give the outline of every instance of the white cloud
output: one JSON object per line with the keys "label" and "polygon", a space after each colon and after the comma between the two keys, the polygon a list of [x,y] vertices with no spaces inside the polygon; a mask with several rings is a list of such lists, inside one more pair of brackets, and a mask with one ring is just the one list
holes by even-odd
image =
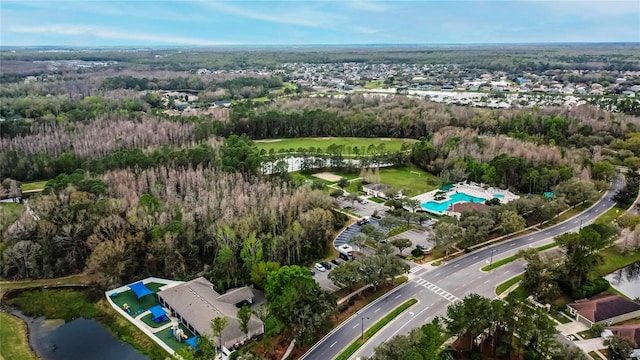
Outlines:
{"label": "white cloud", "polygon": [[135,32],[122,31],[105,28],[86,25],[57,24],[37,26],[39,25],[20,25],[9,28],[9,32],[20,33],[27,33],[50,34],[74,36],[92,36],[105,39],[122,40],[134,40],[162,44],[190,45],[199,46],[233,45],[233,42],[216,41],[199,38],[185,37]]}
{"label": "white cloud", "polygon": [[380,13],[385,12],[389,10],[387,6],[383,2],[379,1],[367,0],[349,0],[351,1],[346,1],[342,4],[347,5],[347,6],[356,10],[366,11]]}
{"label": "white cloud", "polygon": [[298,7],[296,5],[301,3],[291,2],[286,4],[288,9],[276,9],[271,11],[267,11],[263,8],[256,10],[249,7],[236,6],[237,2],[235,3],[218,1],[215,2],[203,1],[196,3],[205,6],[216,12],[223,12],[235,16],[274,23],[314,27],[322,27],[336,24],[340,21],[344,21],[343,17],[318,10],[308,6]]}

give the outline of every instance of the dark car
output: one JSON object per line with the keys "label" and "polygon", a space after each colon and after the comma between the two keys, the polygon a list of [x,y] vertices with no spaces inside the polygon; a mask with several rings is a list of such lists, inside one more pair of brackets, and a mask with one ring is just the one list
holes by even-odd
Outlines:
{"label": "dark car", "polygon": [[310,272],[312,276],[315,275],[315,270],[314,269],[310,269]]}
{"label": "dark car", "polygon": [[362,226],[369,223],[369,220],[367,218],[363,218],[359,220],[358,219],[357,225]]}
{"label": "dark car", "polygon": [[326,262],[320,262],[320,264],[328,270],[330,270],[332,266],[330,263]]}
{"label": "dark car", "polygon": [[339,258],[346,261],[353,260],[354,256],[350,254],[346,254],[340,253],[339,256]]}
{"label": "dark car", "polygon": [[331,263],[336,264],[334,265],[339,265],[340,263],[341,262],[337,259],[333,259],[332,261],[331,259]]}

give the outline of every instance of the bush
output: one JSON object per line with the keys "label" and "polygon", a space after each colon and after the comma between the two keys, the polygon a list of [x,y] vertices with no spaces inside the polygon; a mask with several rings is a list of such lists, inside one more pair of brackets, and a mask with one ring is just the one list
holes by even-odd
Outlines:
{"label": "bush", "polygon": [[340,189],[335,189],[330,192],[330,196],[336,198],[343,195],[344,191]]}
{"label": "bush", "polygon": [[423,250],[418,248],[416,248],[411,251],[411,255],[415,257],[423,256]]}
{"label": "bush", "polygon": [[589,282],[584,285],[579,289],[572,294],[575,300],[576,299],[589,298],[599,294],[605,291],[609,288],[610,284],[605,278],[600,278],[593,281]]}

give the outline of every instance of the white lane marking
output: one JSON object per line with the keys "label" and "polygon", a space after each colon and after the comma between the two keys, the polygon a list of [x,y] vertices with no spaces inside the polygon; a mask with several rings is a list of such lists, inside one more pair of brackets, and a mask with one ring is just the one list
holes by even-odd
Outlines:
{"label": "white lane marking", "polygon": [[373,312],[376,313],[382,308],[378,308]]}
{"label": "white lane marking", "polygon": [[400,295],[398,295],[393,298],[395,299],[397,299],[402,296]]}
{"label": "white lane marking", "polygon": [[533,237],[531,237],[526,240],[528,241],[533,240]]}
{"label": "white lane marking", "polygon": [[336,341],[330,345],[330,349],[331,348],[336,345],[337,341]]}
{"label": "white lane marking", "polygon": [[461,300],[456,297],[456,296],[437,286],[423,279],[416,279],[412,280],[412,281],[416,282],[418,286],[422,286],[440,296],[453,303],[454,303]]}
{"label": "white lane marking", "polygon": [[437,273],[433,276],[438,276],[442,273]]}
{"label": "white lane marking", "polygon": [[478,258],[478,256],[475,256],[471,259],[474,260]]}
{"label": "white lane marking", "polygon": [[489,280],[487,280],[483,283],[486,284],[491,281]]}
{"label": "white lane marking", "polygon": [[560,226],[560,230],[562,230],[566,228],[566,226],[562,226],[561,228]]}
{"label": "white lane marking", "polygon": [[508,244],[510,245],[508,246],[512,247],[516,245],[515,243]]}
{"label": "white lane marking", "polygon": [[359,325],[360,324],[356,324],[351,328],[353,329],[357,328]]}
{"label": "white lane marking", "polygon": [[460,266],[460,264],[456,264],[455,266],[454,264],[454,268],[456,268]]}

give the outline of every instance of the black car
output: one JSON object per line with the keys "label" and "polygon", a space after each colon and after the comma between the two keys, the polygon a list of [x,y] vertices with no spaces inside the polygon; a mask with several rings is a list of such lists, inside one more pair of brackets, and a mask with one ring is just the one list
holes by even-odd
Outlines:
{"label": "black car", "polygon": [[326,262],[320,262],[320,264],[328,270],[330,270],[332,266],[330,263]]}
{"label": "black car", "polygon": [[315,275],[315,270],[314,269],[310,269],[310,272],[312,276]]}
{"label": "black car", "polygon": [[360,219],[357,223],[357,225],[362,226],[369,223],[369,220],[367,218],[364,218]]}
{"label": "black car", "polygon": [[335,265],[339,265],[340,263],[341,262],[337,259],[333,259],[332,261],[331,259],[331,263],[333,263]]}

